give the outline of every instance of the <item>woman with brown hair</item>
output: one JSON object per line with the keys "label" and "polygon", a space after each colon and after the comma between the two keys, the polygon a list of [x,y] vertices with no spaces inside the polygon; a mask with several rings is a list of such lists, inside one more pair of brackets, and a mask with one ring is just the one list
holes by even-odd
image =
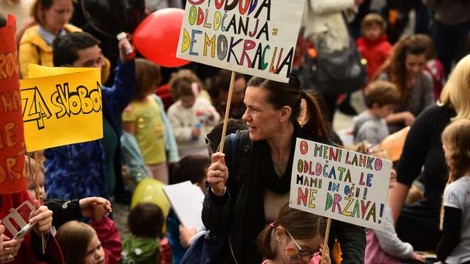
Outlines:
{"label": "woman with brown hair", "polygon": [[425,108],[433,103],[433,86],[431,77],[423,70],[426,63],[426,56],[427,48],[425,43],[419,38],[415,36],[405,36],[394,45],[391,56],[385,61],[375,79],[389,81],[395,84],[400,92],[400,101],[395,108],[395,112],[386,118],[387,123],[391,134],[406,126],[412,125],[415,120],[416,116],[420,114]]}
{"label": "woman with brown hair", "polygon": [[[212,162],[207,174],[210,187],[204,201],[202,217],[206,227],[217,234],[227,235],[226,244],[222,251],[223,259],[218,263],[261,263],[261,255],[256,246],[257,236],[267,224],[273,221],[283,205],[287,203],[289,198],[295,142],[297,137],[320,142],[330,142],[328,131],[317,100],[300,89],[300,82],[295,76],[291,76],[288,83],[282,83],[255,77],[248,82],[244,100],[246,110],[242,118],[247,123],[248,131],[239,132],[238,141],[249,143],[249,149],[241,148],[237,151],[233,145],[237,145],[230,137],[226,138],[224,153],[219,152],[212,154]],[[363,263],[365,240],[364,228],[333,220],[331,237],[337,237],[341,244],[344,263]],[[306,100],[307,119],[302,126],[297,122],[301,112],[301,100]]]}

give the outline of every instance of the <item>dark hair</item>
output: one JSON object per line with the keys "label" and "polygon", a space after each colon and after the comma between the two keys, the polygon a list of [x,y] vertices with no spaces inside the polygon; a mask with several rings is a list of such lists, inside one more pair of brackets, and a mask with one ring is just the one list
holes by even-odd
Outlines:
{"label": "dark hair", "polygon": [[100,41],[90,34],[85,32],[72,32],[65,35],[56,37],[52,44],[53,50],[53,62],[54,66],[58,66],[71,65],[78,59],[78,51],[86,49],[94,46],[99,45]]}
{"label": "dark hair", "polygon": [[140,58],[136,58],[135,61],[136,72],[137,86],[137,90],[134,96],[134,99],[139,101],[145,98],[150,90],[155,89],[158,84],[160,84],[162,76],[161,75],[160,66],[148,60]]}
{"label": "dark hair", "polygon": [[426,49],[426,59],[429,60],[436,59],[437,57],[437,55],[434,43],[432,39],[429,35],[423,34],[415,34],[414,36],[421,41],[425,45]]}
{"label": "dark hair", "polygon": [[132,208],[128,216],[128,226],[130,231],[134,236],[144,238],[149,238],[156,239],[161,235],[164,223],[164,215],[162,209],[157,205],[153,203],[147,202],[142,202],[144,203],[139,203]]}
{"label": "dark hair", "polygon": [[5,26],[7,25],[7,21],[4,14],[2,13],[0,13],[0,28]]}
{"label": "dark hair", "polygon": [[206,155],[189,155],[180,159],[173,167],[172,172],[170,184],[174,184],[179,183],[190,180],[193,184],[197,183],[201,183],[204,178],[205,178],[206,172],[211,163],[211,159]]}
{"label": "dark hair", "polygon": [[[207,80],[207,84],[208,92],[214,104],[215,103],[214,101],[218,100],[219,95],[221,90],[228,91],[230,87],[231,74],[232,72],[228,70],[222,69],[217,73],[217,74],[211,77]],[[242,74],[236,72],[235,75],[235,81],[242,78],[246,77]]]}
{"label": "dark hair", "polygon": [[407,78],[406,62],[406,58],[408,54],[415,55],[426,55],[427,48],[421,37],[412,36],[406,36],[401,38],[393,47],[392,52],[390,56],[384,63],[376,75],[375,78],[382,72],[387,73],[390,81],[397,85],[398,91],[399,89],[401,99],[403,99],[405,95]]}
{"label": "dark hair", "polygon": [[62,225],[59,229],[56,235],[56,239],[61,249],[64,259],[65,263],[70,264],[81,264],[85,263],[85,257],[87,256],[87,252],[88,246],[96,232],[92,227],[84,223],[76,221],[69,221]]}
{"label": "dark hair", "polygon": [[289,207],[289,204],[285,204],[280,210],[273,224],[267,225],[258,237],[258,247],[261,254],[264,258],[273,259],[276,253],[274,248],[271,245],[272,234],[276,227],[280,226],[288,230],[294,239],[307,239],[314,238],[318,236],[324,237],[326,229],[326,219],[321,216]]}
{"label": "dark hair", "polygon": [[[206,136],[206,143],[209,144],[210,149],[212,153],[217,151],[222,135],[223,125],[223,121],[222,121],[213,128]],[[236,119],[230,118],[227,122],[226,135],[228,135],[237,131],[247,129],[247,125],[243,121]]]}
{"label": "dark hair", "polygon": [[378,104],[379,107],[390,104],[397,104],[400,99],[400,95],[396,85],[388,81],[384,81],[378,80],[379,81],[374,81],[369,84],[365,92],[365,99],[367,107],[371,108],[374,103]]}
{"label": "dark hair", "polygon": [[466,172],[470,169],[470,120],[466,119],[457,119],[449,124],[442,133],[441,138],[442,143],[446,145],[450,153],[450,157],[452,161],[452,166],[449,166],[449,176],[448,183],[452,182],[464,176]]}
{"label": "dark hair", "polygon": [[325,138],[329,138],[329,134],[322,114],[319,102],[312,96],[300,90],[301,85],[299,80],[295,75],[291,75],[288,83],[283,83],[265,79],[258,77],[252,77],[248,82],[247,87],[261,87],[267,90],[269,94],[267,100],[274,108],[278,110],[285,106],[291,107],[292,112],[290,118],[292,124],[298,123],[298,119],[300,115],[300,107],[301,99],[304,98],[307,103],[307,113],[309,118],[302,128],[302,129],[308,133],[314,133]]}

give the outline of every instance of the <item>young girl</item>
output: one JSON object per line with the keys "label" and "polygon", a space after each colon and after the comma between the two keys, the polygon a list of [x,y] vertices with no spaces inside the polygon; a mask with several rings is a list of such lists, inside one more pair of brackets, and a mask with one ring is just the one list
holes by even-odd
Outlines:
{"label": "young girl", "polygon": [[174,138],[160,99],[153,95],[157,86],[160,82],[161,77],[160,68],[153,63],[147,60],[139,58],[135,60],[136,67],[137,91],[132,101],[123,113],[123,129],[127,132],[135,136],[137,141],[145,164],[150,174],[150,176],[164,183],[168,183],[168,170],[166,152],[168,145],[169,157],[169,162],[175,162],[179,159]]}
{"label": "young girl", "polygon": [[[120,263],[122,246],[119,232],[114,222],[108,217],[104,217],[101,219],[96,219],[92,220],[91,225],[76,221],[70,221],[61,226],[56,235],[56,238],[62,250],[65,263],[70,264],[116,264]],[[98,209],[103,207],[94,207]]]}
{"label": "young girl", "polygon": [[204,138],[210,127],[216,125],[219,121],[220,115],[208,100],[198,95],[202,89],[202,85],[198,77],[189,70],[184,70],[179,71],[173,75],[170,81],[171,91],[176,102],[168,108],[168,117],[174,132],[179,152],[182,157],[191,154],[196,154],[209,155],[209,153]]}
{"label": "young girl", "polygon": [[[394,227],[392,210],[387,204],[385,207],[383,230],[380,231],[371,229],[367,231],[366,240],[366,246],[364,264],[379,264],[383,263],[392,264],[399,264],[401,263],[400,259],[412,260],[412,263],[424,263],[425,259],[424,256],[417,253],[411,244],[403,241],[399,238]],[[362,153],[366,153],[386,159],[390,159],[387,152],[382,149],[378,146],[368,147],[364,143],[360,143],[355,150]],[[390,178],[389,191],[393,189],[396,183],[396,173],[393,169]]]}
{"label": "young girl", "polygon": [[452,264],[457,263],[470,263],[470,179],[470,120],[466,119],[458,119],[446,127],[442,134],[442,140],[446,163],[449,167],[449,182],[444,191],[443,202],[444,215],[443,222],[443,235],[437,247],[436,253],[439,259],[444,263]]}
{"label": "young girl", "polygon": [[320,258],[323,258],[323,264],[331,264],[328,247],[322,244],[324,239],[326,224],[326,218],[306,212],[291,208],[286,204],[280,210],[274,222],[265,227],[258,237],[258,247],[261,254],[265,259],[262,264],[284,264],[295,263],[299,264],[312,263],[319,263]]}

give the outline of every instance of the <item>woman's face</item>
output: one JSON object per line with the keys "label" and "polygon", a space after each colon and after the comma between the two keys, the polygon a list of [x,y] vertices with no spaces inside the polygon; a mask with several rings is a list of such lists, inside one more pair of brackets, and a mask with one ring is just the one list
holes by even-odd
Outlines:
{"label": "woman's face", "polygon": [[58,34],[63,27],[68,23],[72,16],[73,10],[73,5],[72,0],[54,0],[50,8],[45,10],[44,9],[45,21],[45,28],[52,33]]}
{"label": "woman's face", "polygon": [[272,105],[267,102],[268,92],[267,90],[261,87],[253,87],[249,86],[246,90],[244,101],[246,108],[245,112],[241,118],[247,123],[251,140],[255,141],[267,139],[271,137],[278,130],[279,126],[280,110],[274,109]]}
{"label": "woman's face", "polygon": [[416,55],[412,54],[407,54],[405,60],[405,65],[407,72],[407,74],[411,76],[415,76],[422,72],[424,68],[426,62],[426,58],[425,54]]}
{"label": "woman's face", "polygon": [[95,233],[88,246],[87,250],[87,254],[85,257],[85,264],[101,264],[105,263],[105,255],[100,241]]}

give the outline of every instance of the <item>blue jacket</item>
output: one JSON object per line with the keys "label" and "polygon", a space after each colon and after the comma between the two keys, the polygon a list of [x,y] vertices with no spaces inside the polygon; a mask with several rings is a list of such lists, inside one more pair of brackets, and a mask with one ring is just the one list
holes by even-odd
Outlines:
{"label": "blue jacket", "polygon": [[[46,170],[45,185],[48,198],[75,199],[92,196],[110,197],[111,193],[107,189],[105,181],[105,168],[104,164],[105,154],[101,139],[93,141],[57,147],[45,150],[45,166]],[[113,88],[102,86],[102,94],[103,116],[111,125],[119,138],[122,132],[121,119],[122,112],[133,97],[136,90],[137,84],[135,74],[135,65],[133,61],[125,64],[119,64],[115,70],[115,78]],[[114,156],[114,169],[116,177],[116,190],[121,193],[123,189],[121,170],[121,147],[118,139],[118,145]],[[80,128],[77,128],[78,133]]]}

